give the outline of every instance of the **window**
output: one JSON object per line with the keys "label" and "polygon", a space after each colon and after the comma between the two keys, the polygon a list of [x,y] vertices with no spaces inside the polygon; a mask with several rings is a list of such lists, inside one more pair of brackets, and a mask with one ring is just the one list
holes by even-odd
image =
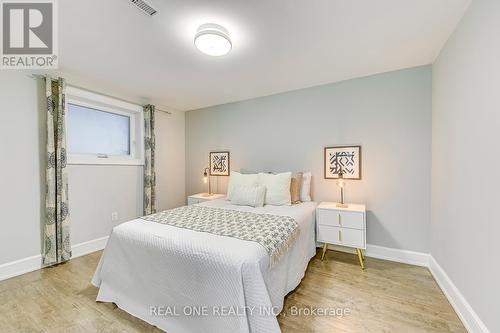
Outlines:
{"label": "window", "polygon": [[142,107],[105,96],[68,86],[66,102],[68,163],[73,164],[118,164],[143,165],[142,126],[143,122]]}
{"label": "window", "polygon": [[75,104],[68,103],[68,150],[73,153],[78,154],[91,154],[119,156],[130,156],[130,117],[113,113],[106,112]]}

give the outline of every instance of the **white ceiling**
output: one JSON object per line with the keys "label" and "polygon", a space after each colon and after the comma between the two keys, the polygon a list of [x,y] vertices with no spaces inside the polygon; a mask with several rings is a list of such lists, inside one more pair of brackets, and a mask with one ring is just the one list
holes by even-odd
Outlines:
{"label": "white ceiling", "polygon": [[[65,0],[59,2],[60,32],[59,53],[60,67],[63,72],[99,82],[98,86],[180,110],[187,110],[251,98],[389,71],[432,63],[465,11],[471,0],[225,0],[149,0],[160,12],[151,18],[141,12],[127,0]],[[234,48],[228,56],[214,58],[202,54],[193,46],[193,37],[199,25],[205,23],[217,23],[229,29]]]}

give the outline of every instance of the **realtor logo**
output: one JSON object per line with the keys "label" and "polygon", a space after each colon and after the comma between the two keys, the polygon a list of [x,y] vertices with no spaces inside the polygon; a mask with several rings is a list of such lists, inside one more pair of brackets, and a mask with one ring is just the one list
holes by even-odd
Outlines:
{"label": "realtor logo", "polygon": [[3,0],[1,4],[2,31],[1,35],[2,39],[1,66],[2,69],[50,69],[57,68],[57,48],[56,31],[56,5],[55,1],[48,0],[42,1],[9,1]]}

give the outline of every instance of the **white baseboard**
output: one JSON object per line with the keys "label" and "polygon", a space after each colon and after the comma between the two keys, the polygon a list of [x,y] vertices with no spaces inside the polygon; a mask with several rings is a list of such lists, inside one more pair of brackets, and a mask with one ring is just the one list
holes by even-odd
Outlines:
{"label": "white baseboard", "polygon": [[[430,255],[425,253],[418,252],[391,248],[368,244],[365,253],[366,256],[369,257],[391,261],[426,267],[428,267]],[[328,245],[329,249],[350,253],[355,253],[355,249],[340,246],[332,245]]]}
{"label": "white baseboard", "polygon": [[0,265],[0,281],[3,280],[20,275],[30,272],[34,271],[41,268],[41,263],[42,259],[40,254],[37,255],[10,262],[6,263]]}
{"label": "white baseboard", "polygon": [[419,266],[428,267],[429,263],[429,259],[430,255],[426,253],[418,252],[414,251],[397,249],[368,244],[366,251],[366,256],[381,259],[392,261]]}
{"label": "white baseboard", "polygon": [[76,258],[85,255],[104,249],[108,240],[109,236],[105,236],[107,237],[103,237],[89,241],[73,245],[72,248],[72,258]]}
{"label": "white baseboard", "polygon": [[469,333],[489,333],[489,330],[476,313],[444,270],[431,255],[429,262],[429,269],[443,292],[447,298]]}
{"label": "white baseboard", "polygon": [[[0,265],[0,281],[34,271],[42,268],[42,259],[41,254],[29,257],[6,263]],[[105,246],[109,237],[104,237],[81,243],[72,245],[72,258],[76,258],[94,252],[104,249]]]}

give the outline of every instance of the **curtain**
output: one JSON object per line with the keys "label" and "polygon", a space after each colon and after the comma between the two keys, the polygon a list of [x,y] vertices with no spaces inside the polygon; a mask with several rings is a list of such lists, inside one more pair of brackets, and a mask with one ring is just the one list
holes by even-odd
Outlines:
{"label": "curtain", "polygon": [[145,125],[144,138],[145,150],[144,179],[144,186],[143,203],[144,215],[152,214],[156,212],[155,201],[155,187],[156,183],[155,166],[155,137],[154,133],[155,121],[155,105],[146,105],[144,108],[144,121]]}
{"label": "curtain", "polygon": [[69,260],[71,256],[70,235],[70,227],[68,201],[67,161],[66,140],[65,97],[65,81],[61,78],[55,80],[46,75],[47,122],[46,132],[47,136],[46,200],[45,209],[45,216],[43,230],[43,265],[50,265],[55,264]]}

